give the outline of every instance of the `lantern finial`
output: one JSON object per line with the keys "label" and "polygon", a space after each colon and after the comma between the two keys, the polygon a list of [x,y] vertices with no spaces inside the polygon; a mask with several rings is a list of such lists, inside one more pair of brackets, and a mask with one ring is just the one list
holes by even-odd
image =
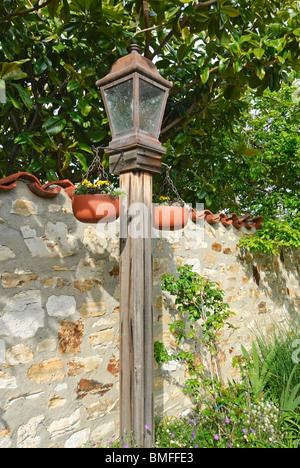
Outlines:
{"label": "lantern finial", "polygon": [[137,53],[141,54],[141,48],[136,41],[137,40],[132,39],[131,44],[127,49],[129,53],[137,52]]}

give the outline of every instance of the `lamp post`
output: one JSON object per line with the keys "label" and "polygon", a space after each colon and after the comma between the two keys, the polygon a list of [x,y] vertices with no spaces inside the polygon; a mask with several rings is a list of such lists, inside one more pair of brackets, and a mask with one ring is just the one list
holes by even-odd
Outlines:
{"label": "lamp post", "polygon": [[[110,172],[120,176],[120,187],[128,192],[127,202],[121,210],[120,223],[120,379],[120,434],[124,442],[132,433],[138,446],[149,448],[154,444],[154,413],[153,394],[154,382],[153,361],[152,254],[152,173],[161,173],[162,157],[165,151],[158,139],[169,91],[172,85],[160,75],[156,67],[151,61],[140,55],[141,49],[134,41],[128,49],[129,54],[117,61],[107,76],[96,83],[100,87],[112,134],[112,140],[106,152],[110,155]],[[139,211],[139,232],[134,231],[132,227],[136,206]]]}

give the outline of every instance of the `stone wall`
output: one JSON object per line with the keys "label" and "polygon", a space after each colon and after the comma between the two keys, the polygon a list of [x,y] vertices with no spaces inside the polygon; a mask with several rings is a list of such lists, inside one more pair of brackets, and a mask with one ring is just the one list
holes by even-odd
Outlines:
{"label": "stone wall", "polygon": [[[105,236],[99,237],[94,226],[82,225],[73,217],[70,199],[64,191],[53,199],[43,199],[31,193],[25,183],[19,182],[16,188],[0,195],[0,448],[46,448],[51,447],[68,448],[83,447],[100,440],[105,444],[113,435],[118,436],[119,414],[119,254],[118,222],[110,224]],[[271,330],[276,323],[299,311],[299,253],[285,252],[280,257],[243,254],[237,247],[240,231],[231,226],[226,228],[221,224],[197,226],[190,221],[185,230],[162,235],[153,241],[154,295],[154,334],[156,340],[162,340],[170,347],[173,341],[168,325],[174,313],[173,299],[161,293],[160,276],[167,272],[175,272],[178,265],[192,264],[198,272],[219,283],[226,292],[226,299],[237,314],[234,321],[239,330],[222,333],[220,359],[224,375],[231,375],[231,363],[233,355],[240,354],[240,344],[249,345],[255,329]],[[178,414],[191,408],[192,403],[181,391],[185,373],[184,365],[171,362],[161,368],[155,367],[155,408],[157,413]]]}

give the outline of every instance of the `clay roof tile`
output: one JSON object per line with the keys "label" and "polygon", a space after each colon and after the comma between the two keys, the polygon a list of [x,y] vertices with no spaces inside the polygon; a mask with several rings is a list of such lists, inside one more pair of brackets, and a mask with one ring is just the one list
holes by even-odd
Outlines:
{"label": "clay roof tile", "polygon": [[61,192],[61,188],[64,188],[70,197],[74,194],[75,188],[72,182],[66,179],[48,183],[43,185],[40,182],[34,175],[26,172],[19,172],[19,173],[11,175],[0,180],[0,191],[6,191],[14,189],[17,185],[20,180],[26,183],[31,191],[38,196],[45,198],[53,198]]}
{"label": "clay roof tile", "polygon": [[[0,193],[14,189],[20,180],[26,183],[31,191],[38,196],[45,198],[52,198],[56,196],[60,193],[63,187],[70,198],[74,195],[75,187],[71,181],[67,179],[50,182],[43,185],[41,183],[34,175],[26,172],[20,172],[4,178],[0,180]],[[227,215],[224,213],[214,214],[209,210],[205,210],[196,212],[194,209],[191,209],[191,219],[195,222],[205,219],[211,225],[221,222],[225,226],[233,225],[235,228],[239,229],[244,226],[248,229],[254,228],[258,229],[262,229],[263,218],[260,216],[253,217],[248,214],[240,217],[235,213]]]}

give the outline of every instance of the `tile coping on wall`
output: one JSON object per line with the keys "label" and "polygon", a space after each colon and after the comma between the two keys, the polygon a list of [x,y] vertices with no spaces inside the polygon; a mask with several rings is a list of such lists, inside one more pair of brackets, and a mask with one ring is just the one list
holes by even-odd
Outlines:
{"label": "tile coping on wall", "polygon": [[[25,172],[20,172],[4,178],[0,180],[0,193],[14,189],[17,185],[19,181],[25,182],[32,193],[44,198],[53,198],[60,193],[63,187],[70,198],[74,195],[75,185],[68,179],[49,182],[49,183],[42,185],[40,181],[32,174]],[[220,222],[225,226],[232,225],[236,228],[239,229],[243,227],[250,229],[254,228],[258,229],[262,229],[263,218],[260,216],[253,216],[248,214],[243,216],[239,216],[235,213],[231,214],[223,214],[225,213],[213,214],[210,210],[197,211],[192,209],[191,214],[191,218],[194,222],[205,219],[210,224],[214,224]]]}

